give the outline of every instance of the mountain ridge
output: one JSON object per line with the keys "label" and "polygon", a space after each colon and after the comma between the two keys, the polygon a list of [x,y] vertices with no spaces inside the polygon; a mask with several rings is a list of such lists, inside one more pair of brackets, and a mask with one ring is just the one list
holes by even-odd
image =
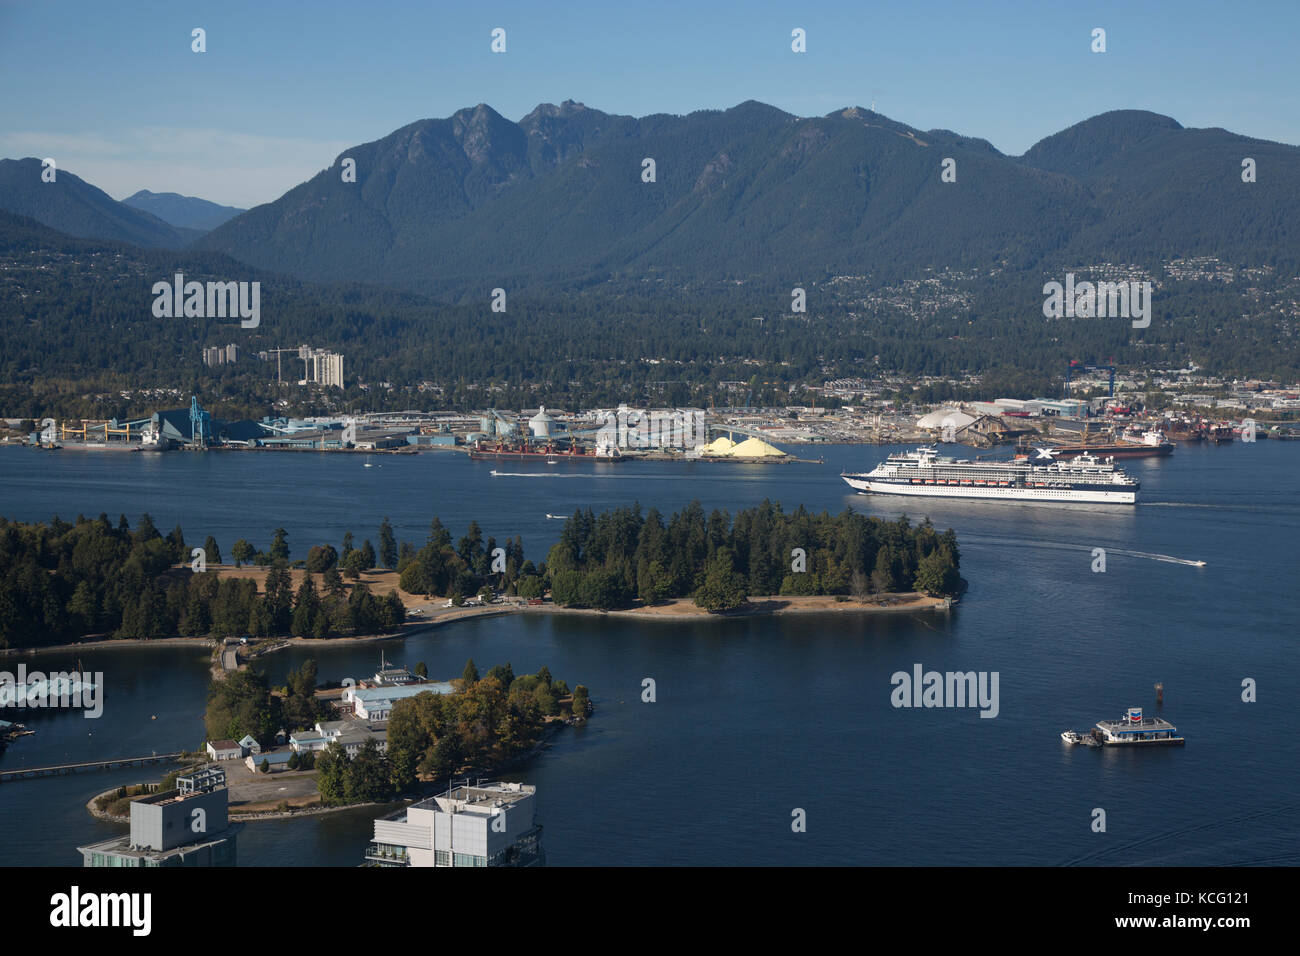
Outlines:
{"label": "mountain ridge", "polygon": [[[1264,198],[1277,205],[1277,188],[1235,194],[1242,144],[1265,151],[1300,183],[1300,150],[1219,131],[1187,129],[1170,117],[1137,109],[1105,112],[1044,138],[1018,157],[1004,155],[986,140],[945,130],[923,131],[856,105],[804,118],[750,99],[726,110],[633,117],[607,113],[569,100],[540,104],[514,124],[482,102],[443,119],[424,119],[341,153],[332,166],[278,199],[230,221],[195,243],[253,264],[309,279],[336,277],[377,282],[442,297],[480,295],[484,284],[552,285],[617,277],[781,276],[788,282],[841,272],[897,275],[940,267],[1033,267],[1100,255],[1145,260],[1180,251],[1176,230],[1188,255],[1224,250],[1221,233],[1230,235],[1233,255],[1250,255],[1264,238],[1264,256],[1277,254],[1291,230],[1268,236],[1257,228]],[[344,156],[357,159],[358,183],[342,184],[337,164]],[[1280,203],[1283,214],[1300,211],[1300,195],[1289,186]],[[957,183],[942,183],[939,165],[946,157],[957,161]],[[655,160],[655,183],[642,182],[644,160]],[[1216,216],[1188,216],[1198,197]],[[1135,203],[1145,223],[1124,222]]]}
{"label": "mountain ridge", "polygon": [[54,182],[44,182],[42,160],[30,157],[22,159],[0,159],[0,209],[31,218],[58,231],[77,237],[127,241],[145,248],[180,248],[198,236],[197,232],[172,226],[148,211],[137,209],[113,199],[105,192],[65,169],[56,169]]}
{"label": "mountain ridge", "polygon": [[120,201],[125,205],[147,212],[176,228],[206,232],[248,210],[241,208],[221,205],[198,197],[186,196],[173,192],[154,193],[145,188]]}
{"label": "mountain ridge", "polygon": [[[936,269],[1057,271],[1080,262],[1152,263],[1182,256],[1219,255],[1246,265],[1293,260],[1300,198],[1300,149],[1219,129],[1191,129],[1160,113],[1123,109],[1092,116],[1036,142],[1020,156],[1005,155],[985,139],[942,129],[924,131],[857,105],[803,118],[751,99],[726,109],[638,117],[607,113],[571,99],[540,104],[514,123],[483,102],[440,118],[421,119],[339,153],[328,167],[276,199],[227,219],[202,236],[111,198],[63,169],[75,197],[62,208],[41,193],[37,160],[25,160],[19,185],[12,166],[0,166],[0,206],[74,235],[119,239],[146,246],[221,252],[251,266],[304,280],[369,282],[450,301],[480,298],[485,288],[550,289],[647,278],[683,283],[720,279],[792,286],[836,275],[869,275],[886,282]],[[1243,156],[1255,158],[1268,176],[1248,185],[1240,180]],[[356,162],[356,182],[342,181],[344,159]],[[944,181],[945,160],[954,161],[955,182]]]}

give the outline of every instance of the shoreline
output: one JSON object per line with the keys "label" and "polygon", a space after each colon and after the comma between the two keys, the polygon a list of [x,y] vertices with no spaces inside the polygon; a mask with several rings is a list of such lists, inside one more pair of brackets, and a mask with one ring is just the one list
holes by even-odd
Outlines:
{"label": "shoreline", "polygon": [[[275,653],[287,647],[316,646],[344,646],[400,639],[465,620],[509,614],[566,614],[620,618],[675,620],[707,619],[714,620],[810,613],[891,613],[947,610],[957,603],[954,599],[912,593],[887,595],[891,602],[886,604],[854,600],[836,601],[834,595],[798,596],[755,596],[740,609],[713,613],[697,607],[690,598],[677,598],[657,605],[611,610],[543,605],[516,604],[462,609],[430,619],[407,623],[396,633],[333,638],[276,638],[278,645],[253,656]],[[224,646],[219,640],[208,637],[168,637],[153,639],[107,639],[41,647],[0,649],[0,658],[72,651],[156,647],[190,647],[212,649]]]}
{"label": "shoreline", "polygon": [[[228,820],[231,824],[238,822],[251,822],[319,815],[346,810],[363,808],[369,806],[381,806],[387,804],[373,801],[365,803],[336,806],[313,806],[297,810],[281,811],[254,811],[246,814],[228,810]],[[85,805],[87,810],[95,819],[112,824],[129,826],[130,818],[116,816],[100,810],[95,805],[97,800],[120,789],[120,785],[92,796]],[[152,781],[124,785],[130,787],[157,783]]]}
{"label": "shoreline", "polygon": [[861,612],[880,613],[894,613],[949,609],[957,600],[939,597],[933,598],[916,592],[887,595],[891,603],[858,602],[852,598],[837,602],[834,595],[798,596],[758,596],[750,598],[743,607],[730,611],[712,612],[696,606],[690,598],[677,598],[655,605],[605,611],[591,608],[564,607],[553,605],[535,606],[527,609],[544,613],[633,618],[641,620],[717,620],[797,614]]}

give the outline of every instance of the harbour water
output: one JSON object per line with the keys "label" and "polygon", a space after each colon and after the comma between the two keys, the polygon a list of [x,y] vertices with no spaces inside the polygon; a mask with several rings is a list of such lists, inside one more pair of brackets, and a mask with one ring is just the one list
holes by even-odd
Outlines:
{"label": "harbour water", "polygon": [[[547,665],[556,676],[590,686],[597,712],[587,726],[563,730],[547,751],[509,778],[536,784],[549,864],[1222,865],[1300,863],[1296,546],[1300,531],[1300,443],[1265,442],[1179,449],[1172,457],[1122,463],[1143,485],[1137,507],[891,499],[852,495],[838,473],[870,467],[895,448],[828,445],[824,465],[527,464],[476,462],[454,453],[375,457],[372,469],[355,456],[300,454],[63,455],[22,450],[0,451],[0,513],[26,521],[149,512],[163,532],[180,522],[191,544],[213,534],[225,552],[239,536],[265,548],[273,528],[284,526],[296,558],[314,543],[372,538],[387,514],[401,539],[422,543],[435,513],[458,538],[471,517],[500,542],[519,533],[533,560],[543,558],[563,523],[545,516],[640,502],[668,513],[692,501],[734,511],[772,498],[785,506],[924,517],[957,531],[968,591],[951,613],[902,616],[838,613],[741,620],[617,621],[585,615],[507,616],[460,623],[382,646],[390,659],[426,663],[433,677],[456,677],[470,656],[483,668],[509,660],[517,674]],[[104,716],[52,712],[5,715],[35,728],[0,757],[1,768],[195,747],[201,741],[207,654],[187,647],[48,653],[24,660],[32,666],[105,672]],[[156,778],[156,767],[0,784],[0,865],[78,865],[77,845],[118,831],[84,813],[89,797],[116,784]],[[239,837],[240,865],[355,865],[361,861],[375,808],[286,821],[250,823]],[[982,720],[976,708],[894,708],[891,674],[927,670],[999,673],[999,716]],[[1186,747],[1119,751],[1064,746],[1059,731],[1117,717],[1130,705],[1170,719],[1187,739]],[[273,679],[313,655],[325,680],[373,672],[378,647],[325,644],[264,659]],[[1258,702],[1242,702],[1242,681],[1258,681]],[[656,703],[640,700],[646,677],[656,680]],[[807,832],[791,832],[795,809],[806,810]],[[1106,549],[1106,573],[1092,572],[1095,548]],[[1106,810],[1106,832],[1093,832],[1094,809]],[[1163,708],[1153,698],[1157,680],[1166,686]]]}

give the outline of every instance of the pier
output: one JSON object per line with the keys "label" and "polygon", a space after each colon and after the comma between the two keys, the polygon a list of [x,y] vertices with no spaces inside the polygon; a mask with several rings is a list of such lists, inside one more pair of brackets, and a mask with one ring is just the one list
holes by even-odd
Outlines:
{"label": "pier", "polygon": [[116,758],[79,763],[70,763],[39,767],[16,768],[7,770],[0,770],[0,783],[15,782],[39,777],[118,769],[160,763],[180,758],[181,752],[162,754],[155,754],[137,757]]}

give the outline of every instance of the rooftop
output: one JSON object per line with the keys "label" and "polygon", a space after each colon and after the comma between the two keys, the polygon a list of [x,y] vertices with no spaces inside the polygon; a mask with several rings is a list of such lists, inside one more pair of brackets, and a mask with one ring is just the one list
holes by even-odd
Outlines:
{"label": "rooftop", "polygon": [[196,790],[182,791],[178,789],[166,790],[136,798],[131,802],[154,805],[180,802],[204,795],[208,791]]}
{"label": "rooftop", "polygon": [[399,685],[351,689],[350,698],[365,701],[395,700],[418,695],[419,693],[430,692],[437,694],[447,694],[454,693],[454,689],[449,682],[428,682],[426,683],[412,683]]}
{"label": "rooftop", "polygon": [[1099,721],[1096,726],[1114,733],[1147,733],[1157,731],[1176,731],[1175,726],[1162,718],[1156,717],[1145,717],[1139,721],[1133,721],[1123,718],[1117,720]]}
{"label": "rooftop", "polygon": [[78,847],[79,852],[87,851],[112,854],[121,857],[162,861],[177,857],[183,857],[206,847],[214,847],[224,843],[242,830],[242,824],[233,824],[223,830],[211,835],[209,840],[181,845],[164,851],[153,850],[132,845],[128,834],[107,840]]}
{"label": "rooftop", "polygon": [[535,794],[536,787],[520,783],[496,782],[481,785],[453,787],[446,792],[413,805],[414,808],[437,810],[444,812],[469,812],[489,815],[500,806],[516,803]]}

